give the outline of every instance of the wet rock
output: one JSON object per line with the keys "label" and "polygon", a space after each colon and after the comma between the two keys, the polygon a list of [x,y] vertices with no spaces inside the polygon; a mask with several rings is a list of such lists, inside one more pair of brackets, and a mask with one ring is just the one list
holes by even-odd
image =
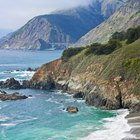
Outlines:
{"label": "wet rock", "polygon": [[11,79],[7,79],[6,81],[0,81],[0,88],[4,88],[13,89],[21,89],[22,87],[19,82],[20,81],[18,81],[13,78],[9,78]]}
{"label": "wet rock", "polygon": [[30,97],[32,97],[32,95],[27,96]]}
{"label": "wet rock", "polygon": [[0,99],[1,101],[12,100],[17,100],[26,99],[29,97],[26,96],[16,92],[17,93],[9,94],[5,93],[7,92],[0,91]]}
{"label": "wet rock", "polygon": [[131,104],[131,107],[129,107],[130,112],[135,112],[139,113],[140,111],[140,103],[135,103],[137,104]]}
{"label": "wet rock", "polygon": [[36,89],[46,90],[53,89],[55,88],[55,84],[54,83],[50,81],[51,82],[47,81],[41,82],[36,82],[32,81],[24,80],[22,85],[24,89],[25,88]]}
{"label": "wet rock", "polygon": [[1,90],[0,89],[0,93],[5,94],[7,94],[5,91]]}
{"label": "wet rock", "polygon": [[94,106],[98,108],[105,109],[109,110],[120,109],[120,105],[119,102],[113,102],[112,100],[105,98],[100,95],[100,93],[96,92],[98,93],[94,93],[86,94],[86,95],[85,99],[87,104],[90,105]]}
{"label": "wet rock", "polygon": [[83,98],[84,96],[82,92],[78,92],[74,94],[73,97],[76,98]]}
{"label": "wet rock", "polygon": [[79,111],[77,107],[71,106],[67,108],[66,111],[70,113],[77,113]]}
{"label": "wet rock", "polygon": [[28,66],[27,71],[33,71],[35,70],[30,67],[29,68]]}

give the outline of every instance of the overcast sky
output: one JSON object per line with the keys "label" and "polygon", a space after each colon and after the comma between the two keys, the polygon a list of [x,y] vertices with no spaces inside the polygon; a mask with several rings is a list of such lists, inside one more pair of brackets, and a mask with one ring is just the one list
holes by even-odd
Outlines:
{"label": "overcast sky", "polygon": [[10,29],[14,30],[17,29],[23,25],[29,20],[35,16],[43,14],[51,13],[49,12],[60,9],[74,7],[78,5],[84,5],[88,4],[90,0],[0,0],[0,29]]}

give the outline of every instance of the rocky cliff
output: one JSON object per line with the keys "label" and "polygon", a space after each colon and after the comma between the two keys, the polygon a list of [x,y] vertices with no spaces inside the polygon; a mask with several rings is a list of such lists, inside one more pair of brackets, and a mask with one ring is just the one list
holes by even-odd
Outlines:
{"label": "rocky cliff", "polygon": [[50,89],[55,88],[64,90],[72,94],[76,97],[84,98],[89,105],[93,105],[100,108],[105,109],[111,109],[128,108],[132,111],[139,112],[140,110],[140,69],[140,60],[139,56],[140,52],[140,39],[129,45],[124,45],[122,48],[118,49],[112,53],[107,55],[96,55],[91,53],[90,55],[85,55],[87,48],[86,48],[76,55],[71,57],[66,61],[59,59],[44,65],[34,74],[33,78],[29,81],[24,81],[23,87],[29,88],[46,89]]}
{"label": "rocky cliff", "polygon": [[75,46],[91,44],[92,43],[99,42],[106,43],[114,32],[117,32],[126,30],[131,27],[133,27],[132,28],[137,26],[140,25],[140,1],[138,0],[130,0],[125,4],[123,5],[108,19],[95,28],[94,28],[80,39]]}
{"label": "rocky cliff", "polygon": [[5,49],[33,49],[37,50],[54,49],[59,49],[64,48],[69,45],[69,44],[74,43],[78,40],[85,34],[93,28],[97,26],[101,23],[116,11],[124,2],[123,2],[119,0],[92,0],[91,4],[87,6],[83,7],[78,7],[67,10],[63,10],[54,12],[48,15],[44,15],[38,16],[32,19],[25,25],[18,30],[7,36],[0,39],[0,48]]}

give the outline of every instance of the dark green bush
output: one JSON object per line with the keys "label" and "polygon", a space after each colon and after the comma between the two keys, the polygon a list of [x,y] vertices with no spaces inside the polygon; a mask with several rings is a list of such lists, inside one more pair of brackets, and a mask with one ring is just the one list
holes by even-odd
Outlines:
{"label": "dark green bush", "polygon": [[123,32],[116,32],[112,35],[111,39],[113,40],[117,40],[122,41],[126,39],[126,34],[123,30]]}
{"label": "dark green bush", "polygon": [[111,39],[113,39],[121,41],[127,40],[127,42],[125,43],[129,44],[133,43],[135,41],[140,38],[140,26],[139,26],[135,28],[131,28],[129,29],[125,32],[116,32],[112,35]]}
{"label": "dark green bush", "polygon": [[64,50],[62,54],[62,58],[61,56],[62,60],[66,61],[67,60],[71,57],[79,53],[86,48],[84,47],[79,47],[75,48],[69,48]]}
{"label": "dark green bush", "polygon": [[92,45],[85,47],[87,48],[85,52],[85,55],[96,54],[102,54],[102,49],[103,45],[98,43],[93,43],[95,44],[90,44]]}
{"label": "dark green bush", "polygon": [[111,40],[108,42],[109,43],[104,45],[96,43],[91,45],[87,47],[87,51],[86,49],[85,55],[93,54],[98,55],[104,55],[102,54],[106,55],[111,53],[117,49],[118,48],[122,46],[120,42],[117,40]]}
{"label": "dark green bush", "polygon": [[126,34],[127,38],[127,44],[133,43],[135,41],[140,38],[140,26],[136,28],[131,28],[127,30]]}

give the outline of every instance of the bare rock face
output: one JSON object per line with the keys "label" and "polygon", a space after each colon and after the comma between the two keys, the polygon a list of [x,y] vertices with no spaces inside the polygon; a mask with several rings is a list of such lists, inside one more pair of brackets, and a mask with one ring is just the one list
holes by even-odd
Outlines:
{"label": "bare rock face", "polygon": [[0,99],[1,101],[12,100],[16,100],[27,99],[28,97],[24,95],[18,93],[8,94],[6,92],[2,91],[0,91]]}
{"label": "bare rock face", "polygon": [[77,113],[78,112],[78,108],[73,106],[71,106],[67,108],[66,111],[70,113]]}
{"label": "bare rock face", "polygon": [[140,1],[138,0],[129,0],[126,4],[122,5],[118,10],[105,21],[98,26],[94,28],[89,32],[82,37],[81,38],[75,45],[76,46],[86,45],[98,42],[102,43],[106,43],[109,39],[113,33],[118,32],[125,31],[129,28],[133,28],[138,26],[139,24],[140,26],[140,13],[139,9],[140,5]]}

